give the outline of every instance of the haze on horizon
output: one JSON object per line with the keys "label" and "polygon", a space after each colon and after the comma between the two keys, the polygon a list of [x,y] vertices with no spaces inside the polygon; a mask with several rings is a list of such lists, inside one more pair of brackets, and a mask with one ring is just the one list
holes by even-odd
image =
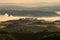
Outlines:
{"label": "haze on horizon", "polygon": [[52,3],[55,2],[60,2],[60,0],[0,0],[0,3],[17,3],[28,4],[34,4],[44,2]]}

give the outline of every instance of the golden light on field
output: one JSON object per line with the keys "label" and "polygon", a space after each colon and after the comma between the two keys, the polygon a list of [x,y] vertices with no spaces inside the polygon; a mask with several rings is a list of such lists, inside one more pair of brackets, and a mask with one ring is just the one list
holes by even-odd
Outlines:
{"label": "golden light on field", "polygon": [[60,20],[60,17],[35,17],[23,16],[11,16],[13,15],[9,16],[7,13],[4,15],[0,15],[0,22],[4,21],[13,20],[17,20],[22,18],[26,19],[24,18],[36,18],[38,20],[44,19],[43,20],[52,22],[53,21]]}
{"label": "golden light on field", "polygon": [[20,18],[18,17],[9,16],[8,14],[7,14],[3,15],[0,15],[0,21],[5,21],[12,20],[16,20]]}
{"label": "golden light on field", "polygon": [[60,12],[55,12],[59,15],[60,15]]}
{"label": "golden light on field", "polygon": [[36,19],[40,20],[43,19],[43,20],[52,22],[53,21],[60,20],[60,17],[40,17]]}
{"label": "golden light on field", "polygon": [[[3,21],[13,20],[17,20],[22,18],[26,19],[24,18],[36,18],[38,20],[44,19],[43,20],[52,22],[53,21],[60,20],[60,16],[50,17],[37,17],[25,16],[16,16],[8,15],[8,13],[5,13],[5,15],[0,15],[0,22]],[[60,14],[60,12],[58,12],[56,11],[57,14]]]}

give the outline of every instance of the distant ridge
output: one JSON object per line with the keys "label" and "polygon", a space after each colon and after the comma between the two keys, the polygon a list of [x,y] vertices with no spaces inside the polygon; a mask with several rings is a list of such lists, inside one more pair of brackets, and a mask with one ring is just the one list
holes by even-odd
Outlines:
{"label": "distant ridge", "polygon": [[[54,12],[56,11],[60,11],[60,4],[59,6],[60,3],[46,3],[42,2],[44,3],[38,3],[30,5],[22,4],[24,5],[20,4],[9,3],[7,4],[8,3],[3,4],[5,3],[0,3],[0,14],[8,13],[12,15],[23,16],[60,16],[60,15],[58,15]],[[30,6],[32,7],[29,7]],[[34,8],[34,6],[35,6],[35,7]]]}

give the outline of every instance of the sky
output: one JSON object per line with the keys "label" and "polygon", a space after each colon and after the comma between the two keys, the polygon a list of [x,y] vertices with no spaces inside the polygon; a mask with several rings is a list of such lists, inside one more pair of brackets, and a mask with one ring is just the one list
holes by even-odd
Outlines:
{"label": "sky", "polygon": [[0,3],[20,3],[27,4],[31,4],[43,2],[48,2],[50,3],[53,2],[51,3],[56,2],[60,2],[60,0],[0,0]]}

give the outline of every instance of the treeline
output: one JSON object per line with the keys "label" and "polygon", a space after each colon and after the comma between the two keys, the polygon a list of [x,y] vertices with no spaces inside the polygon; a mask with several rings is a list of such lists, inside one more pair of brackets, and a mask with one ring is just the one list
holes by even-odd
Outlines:
{"label": "treeline", "polygon": [[0,30],[0,40],[60,40],[60,31],[55,31],[55,32],[44,30],[46,31],[34,33],[30,31],[26,31],[22,32],[24,31],[14,30]]}

